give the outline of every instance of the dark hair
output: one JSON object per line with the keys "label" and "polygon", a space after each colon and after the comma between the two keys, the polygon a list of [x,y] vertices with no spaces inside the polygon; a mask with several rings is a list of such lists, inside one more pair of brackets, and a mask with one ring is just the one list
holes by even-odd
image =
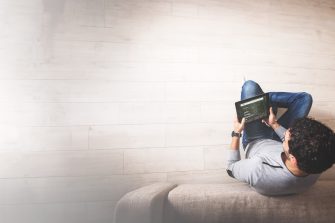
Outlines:
{"label": "dark hair", "polygon": [[329,128],[323,124],[311,118],[300,118],[295,121],[290,129],[291,138],[288,142],[289,148],[289,153],[293,155],[296,158],[298,167],[301,170],[309,174],[313,174],[320,173],[326,170],[332,166],[335,160],[335,139],[334,132]]}

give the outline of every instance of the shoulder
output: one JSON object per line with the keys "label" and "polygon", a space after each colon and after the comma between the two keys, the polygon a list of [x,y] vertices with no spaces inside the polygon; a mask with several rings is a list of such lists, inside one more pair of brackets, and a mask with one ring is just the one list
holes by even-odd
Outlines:
{"label": "shoulder", "polygon": [[260,140],[256,140],[253,142],[249,143],[246,149],[246,157],[252,157],[257,155],[266,156],[273,155],[273,153],[275,153],[282,152],[283,148],[282,147],[282,143],[274,140],[268,139],[264,139]]}

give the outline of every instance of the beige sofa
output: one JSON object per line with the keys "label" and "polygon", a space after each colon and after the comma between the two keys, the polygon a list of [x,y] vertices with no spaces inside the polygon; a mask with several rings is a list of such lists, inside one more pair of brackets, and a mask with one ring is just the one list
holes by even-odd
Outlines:
{"label": "beige sofa", "polygon": [[239,182],[222,184],[184,184],[178,185],[171,183],[158,183],[146,186],[130,192],[123,196],[117,204],[114,215],[114,223],[175,223],[188,222],[192,223],[247,222],[282,223],[286,222],[299,223],[328,223],[335,222],[335,174],[334,167],[321,176],[320,180],[306,192],[297,195],[276,197],[269,197],[261,195],[251,189],[248,185]]}

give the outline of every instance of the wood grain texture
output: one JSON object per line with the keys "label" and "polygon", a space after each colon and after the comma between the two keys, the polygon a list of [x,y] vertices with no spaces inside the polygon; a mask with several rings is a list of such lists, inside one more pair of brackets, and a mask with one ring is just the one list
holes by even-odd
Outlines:
{"label": "wood grain texture", "polygon": [[[259,82],[264,91],[304,91],[313,94],[314,103],[310,115],[335,129],[334,96],[335,72],[335,2],[331,0],[230,1],[196,0],[57,0],[2,0],[0,10],[0,196],[0,222],[9,223],[95,222],[104,223],[111,222],[114,205],[123,194],[138,187],[158,181],[167,181],[179,183],[227,183],[232,181],[225,173],[225,150],[229,143],[232,121],[235,112],[233,103],[240,98],[240,89],[244,79],[251,79]],[[334,171],[329,171],[325,177],[330,177]]]}

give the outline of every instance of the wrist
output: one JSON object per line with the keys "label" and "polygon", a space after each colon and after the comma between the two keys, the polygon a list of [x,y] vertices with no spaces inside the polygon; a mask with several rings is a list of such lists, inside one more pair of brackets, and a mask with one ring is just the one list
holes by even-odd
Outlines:
{"label": "wrist", "polygon": [[273,128],[271,129],[277,129],[280,125],[276,122],[272,124],[269,125]]}
{"label": "wrist", "polygon": [[233,130],[231,134],[232,137],[235,137],[240,138],[242,136],[241,131],[239,131]]}
{"label": "wrist", "polygon": [[241,134],[242,133],[237,133],[234,131],[232,131],[232,136],[230,148],[233,150],[237,150],[239,149],[239,145]]}

